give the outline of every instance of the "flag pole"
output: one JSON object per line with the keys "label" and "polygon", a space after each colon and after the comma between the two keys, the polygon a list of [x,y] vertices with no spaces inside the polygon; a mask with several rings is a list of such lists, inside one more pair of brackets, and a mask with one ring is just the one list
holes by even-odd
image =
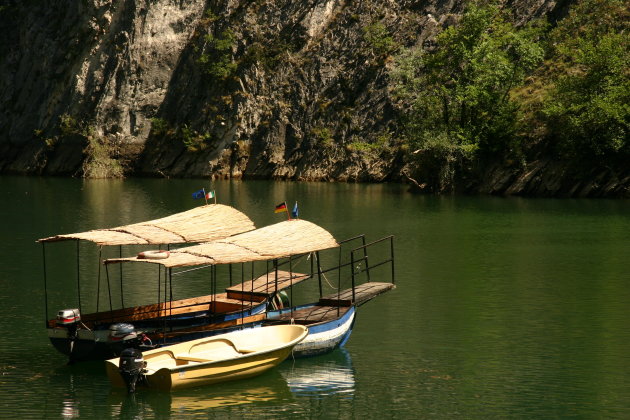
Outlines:
{"label": "flag pole", "polygon": [[289,211],[288,208],[286,201],[284,202],[286,213],[287,211],[288,220],[291,220],[291,216]]}
{"label": "flag pole", "polygon": [[208,202],[206,194],[205,189],[206,188],[202,188],[203,193],[206,204],[207,206]]}
{"label": "flag pole", "polygon": [[213,188],[214,203],[215,204],[217,204],[217,201],[216,192]]}

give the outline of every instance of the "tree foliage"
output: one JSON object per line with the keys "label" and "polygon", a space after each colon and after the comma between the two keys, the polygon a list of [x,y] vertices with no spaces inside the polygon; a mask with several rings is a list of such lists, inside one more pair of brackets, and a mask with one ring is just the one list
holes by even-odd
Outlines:
{"label": "tree foliage", "polygon": [[630,119],[630,46],[628,39],[630,27],[630,13],[625,2],[616,0],[587,0],[580,3],[550,34],[553,55],[556,63],[552,79],[554,87],[546,99],[543,111],[545,120],[562,156],[573,159],[603,161],[613,158],[627,158],[630,151],[630,142],[628,138]]}
{"label": "tree foliage", "polygon": [[415,47],[402,50],[391,72],[392,90],[401,111],[401,120],[417,171],[438,190],[448,189],[461,163],[485,156],[492,160],[538,158],[538,153],[546,153],[547,157],[568,160],[585,167],[615,162],[623,164],[630,155],[629,127],[630,123],[630,61],[629,46],[630,12],[624,0],[579,0],[568,15],[553,28],[537,21],[518,28],[510,22],[509,11],[491,3],[474,2],[467,6],[458,23],[443,30],[436,38],[436,48],[430,51]]}
{"label": "tree foliage", "polygon": [[438,160],[440,189],[446,189],[452,178],[454,169],[452,163],[459,159],[481,154],[506,152],[514,147],[513,141],[516,128],[518,107],[511,99],[509,93],[514,86],[521,84],[525,76],[543,60],[544,50],[539,41],[543,27],[539,25],[518,29],[507,20],[502,10],[496,6],[473,3],[467,6],[459,23],[444,30],[436,38],[437,48],[430,52],[417,48],[406,49],[397,57],[396,64],[391,74],[394,86],[394,96],[400,100],[406,136],[421,163]]}
{"label": "tree foliage", "polygon": [[229,29],[221,31],[217,36],[208,33],[204,38],[204,51],[199,58],[198,61],[207,74],[217,79],[222,80],[226,79],[236,71],[237,64],[233,59],[232,52],[235,42],[235,34]]}

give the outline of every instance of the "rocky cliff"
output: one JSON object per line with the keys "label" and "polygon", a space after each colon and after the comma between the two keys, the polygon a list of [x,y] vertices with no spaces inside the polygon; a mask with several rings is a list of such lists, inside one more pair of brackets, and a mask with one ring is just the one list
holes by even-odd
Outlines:
{"label": "rocky cliff", "polygon": [[[193,30],[206,6],[203,0],[179,1],[99,1],[30,0],[11,2],[0,11],[0,29],[6,37],[0,48],[0,56],[4,57],[0,65],[0,144],[2,155],[0,166],[4,172],[31,172],[51,174],[78,174],[84,159],[85,136],[80,135],[88,127],[93,128],[98,137],[106,140],[117,153],[141,150],[150,132],[150,118],[157,113],[170,87],[170,80],[178,65],[182,51],[188,44]],[[59,134],[63,116],[67,116],[67,132]]]}
{"label": "rocky cliff", "polygon": [[[0,172],[82,175],[92,142],[102,145],[113,160],[123,165],[127,173],[166,176],[256,177],[306,180],[349,180],[363,181],[404,180],[404,156],[398,141],[398,128],[387,85],[387,70],[395,46],[430,45],[433,36],[461,12],[463,0],[404,1],[332,0],[290,1],[286,0],[81,0],[11,0],[0,9],[0,29],[5,36],[0,43]],[[498,169],[470,188],[489,193],[520,192],[517,185],[524,175]],[[515,0],[510,3],[522,21],[562,11],[568,2],[549,0]]]}

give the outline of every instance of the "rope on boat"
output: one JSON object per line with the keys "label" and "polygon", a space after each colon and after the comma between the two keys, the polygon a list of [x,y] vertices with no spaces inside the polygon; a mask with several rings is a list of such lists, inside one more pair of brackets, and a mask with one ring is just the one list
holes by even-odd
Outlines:
{"label": "rope on boat", "polygon": [[325,273],[321,273],[321,274],[325,280],[329,287],[331,287],[333,289],[337,290],[338,288],[332,285],[325,275]]}
{"label": "rope on boat", "polygon": [[194,271],[214,266],[211,264],[209,265],[207,265],[193,268],[185,270],[172,273],[173,276],[175,276]]}

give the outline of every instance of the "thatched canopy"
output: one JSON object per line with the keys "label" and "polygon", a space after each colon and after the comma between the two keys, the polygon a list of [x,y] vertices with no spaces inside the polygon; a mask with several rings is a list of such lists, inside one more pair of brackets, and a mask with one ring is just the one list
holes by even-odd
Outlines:
{"label": "thatched canopy", "polygon": [[98,229],[78,233],[58,235],[46,238],[39,239],[38,242],[48,242],[70,240],[84,240],[93,242],[99,245],[166,244],[201,242],[206,242],[226,237],[255,229],[254,223],[243,213],[229,206],[218,204],[209,204],[159,219],[123,226],[105,229]]}
{"label": "thatched canopy", "polygon": [[290,220],[223,239],[171,251],[169,257],[164,259],[115,258],[106,260],[105,264],[124,262],[140,262],[160,264],[166,267],[175,267],[212,264],[225,264],[269,260],[336,247],[339,245],[332,235],[324,229],[310,222],[303,220]]}

